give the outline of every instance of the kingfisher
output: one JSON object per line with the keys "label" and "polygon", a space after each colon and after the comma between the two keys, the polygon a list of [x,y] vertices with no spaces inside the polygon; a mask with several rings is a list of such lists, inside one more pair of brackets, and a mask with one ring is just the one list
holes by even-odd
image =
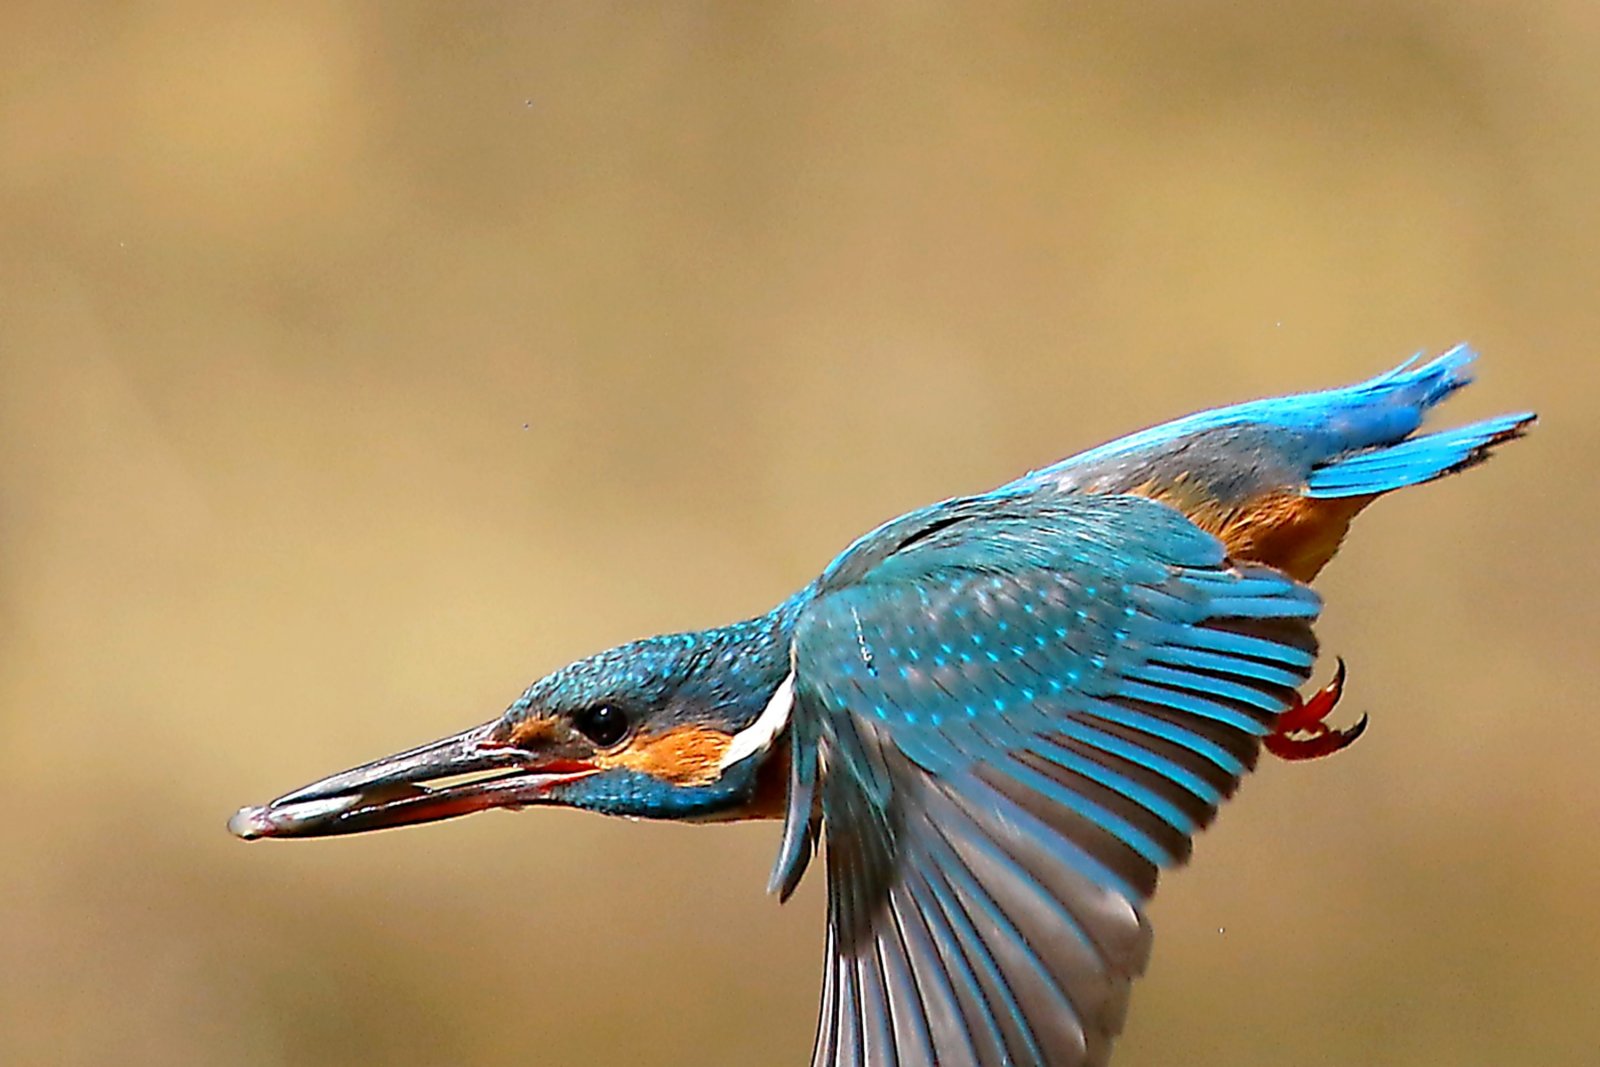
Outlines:
{"label": "kingfisher", "polygon": [[1472,467],[1531,427],[1531,411],[1419,434],[1426,412],[1469,382],[1473,351],[1462,345],[1351,386],[1236,404],[1157,425],[1042,468],[989,492],[947,499],[887,521],[851,544],[810,583],[766,613],[714,629],[645,638],[581,659],[534,682],[492,721],[322,779],[232,817],[228,828],[242,839],[327,837],[418,824],[490,809],[560,806],[622,816],[712,822],[769,817],[783,824],[769,891],[787,900],[822,845],[827,896],[826,967],[812,1067],[1104,1067],[1125,1020],[1131,985],[1146,967],[1152,938],[1146,910],[1161,871],[1188,860],[1192,841],[1266,750],[1289,760],[1326,756],[1349,745],[1365,725],[1329,726],[1345,672],[1309,698],[1299,694],[1314,670],[1320,598],[1308,585],[1335,554],[1354,517],[1379,496]]}

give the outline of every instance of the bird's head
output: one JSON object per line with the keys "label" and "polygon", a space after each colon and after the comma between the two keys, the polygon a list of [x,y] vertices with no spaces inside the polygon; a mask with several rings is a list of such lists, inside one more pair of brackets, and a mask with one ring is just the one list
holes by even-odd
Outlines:
{"label": "bird's head", "polygon": [[230,831],[243,838],[329,836],[428,822],[494,808],[559,805],[641,817],[713,820],[764,815],[772,784],[771,754],[788,716],[787,641],[781,618],[765,616],[718,630],[656,637],[624,645],[575,662],[533,683],[499,718],[445,738],[332,775],[262,806],[241,809],[229,823]]}

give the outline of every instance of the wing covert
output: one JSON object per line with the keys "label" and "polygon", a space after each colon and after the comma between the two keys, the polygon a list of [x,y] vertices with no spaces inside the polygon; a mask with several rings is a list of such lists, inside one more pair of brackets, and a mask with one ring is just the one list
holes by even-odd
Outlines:
{"label": "wing covert", "polygon": [[829,960],[814,1065],[1037,1064],[1059,1067],[1104,1064],[1125,1014],[1129,984],[1146,965],[1150,934],[1140,905],[1153,893],[1160,868],[1185,861],[1191,841],[1255,761],[1260,742],[1313,665],[1316,594],[1275,571],[1231,564],[1217,541],[1162,504],[1134,497],[1034,497],[951,501],[899,521],[856,545],[827,571],[795,628],[794,750],[818,757],[794,760],[785,849],[773,882],[792,889],[813,830],[811,796],[819,796],[829,889]]}

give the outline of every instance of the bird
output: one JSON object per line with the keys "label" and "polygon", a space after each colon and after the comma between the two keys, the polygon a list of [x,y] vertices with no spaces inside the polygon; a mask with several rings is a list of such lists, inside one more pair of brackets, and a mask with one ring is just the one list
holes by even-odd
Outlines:
{"label": "bird", "polygon": [[949,498],[889,520],[851,543],[808,584],[767,612],[726,626],[641,639],[579,660],[536,680],[491,721],[330,776],[232,816],[228,829],[242,839],[325,837],[419,824],[486,810],[560,806],[622,816],[705,822],[771,818],[783,824],[768,890],[787,900],[820,850],[827,891],[826,958],[813,1067],[1104,1067],[1125,1021],[1131,988],[1151,954],[1147,906],[1161,871],[1188,861],[1193,841],[1266,750],[1289,760],[1325,757],[1350,745],[1367,721],[1336,729],[1326,722],[1343,689],[1344,661],[1326,687],[1303,699],[1319,653],[1314,627],[1323,602],[1309,584],[1336,553],[1355,516],[1381,495],[1468,469],[1529,429],[1536,415],[1525,411],[1422,434],[1427,412],[1472,380],[1473,350],[1461,345],[1349,386],[1234,404],[1155,426],[1048,465],[988,492]]}

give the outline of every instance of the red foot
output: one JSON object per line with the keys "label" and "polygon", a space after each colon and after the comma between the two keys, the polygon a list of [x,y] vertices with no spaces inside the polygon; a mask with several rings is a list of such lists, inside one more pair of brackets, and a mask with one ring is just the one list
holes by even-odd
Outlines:
{"label": "red foot", "polygon": [[1287,762],[1320,758],[1338,752],[1352,744],[1365,730],[1368,720],[1365,714],[1351,727],[1340,730],[1331,728],[1323,721],[1331,712],[1340,699],[1346,675],[1345,665],[1341,657],[1338,661],[1336,672],[1330,683],[1307,700],[1301,700],[1280,715],[1274,730],[1263,742],[1268,751]]}

